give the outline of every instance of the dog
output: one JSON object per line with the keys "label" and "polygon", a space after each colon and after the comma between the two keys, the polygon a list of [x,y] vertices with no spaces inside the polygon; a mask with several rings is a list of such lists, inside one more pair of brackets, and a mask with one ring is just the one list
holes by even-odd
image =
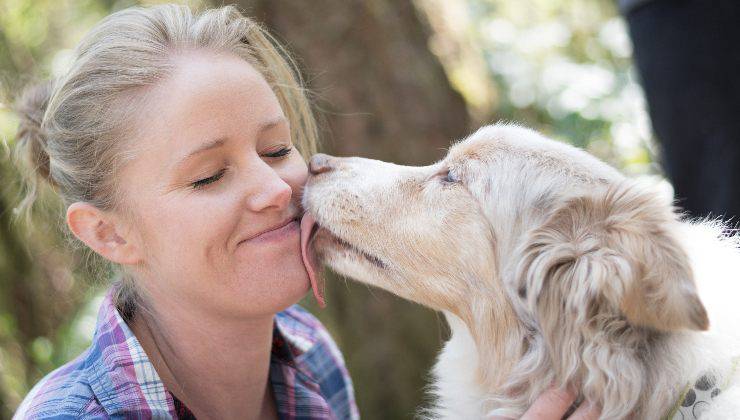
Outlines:
{"label": "dog", "polygon": [[433,368],[435,403],[422,414],[432,418],[477,419],[495,416],[520,417],[542,392],[552,385],[577,389],[580,399],[599,405],[602,419],[740,419],[740,255],[737,238],[719,220],[688,220],[675,209],[671,194],[663,188],[630,179],[585,151],[547,138],[532,130],[510,124],[497,124],[482,128],[451,147],[443,160],[428,166],[411,167],[356,157],[313,156],[309,163],[310,176],[303,193],[303,250],[308,266],[316,265],[314,258],[341,274],[444,313],[452,332]]}

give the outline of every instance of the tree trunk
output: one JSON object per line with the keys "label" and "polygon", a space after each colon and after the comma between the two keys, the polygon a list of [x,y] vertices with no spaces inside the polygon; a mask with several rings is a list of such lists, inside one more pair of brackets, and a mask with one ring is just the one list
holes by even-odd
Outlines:
{"label": "tree trunk", "polygon": [[[237,4],[245,13],[265,23],[269,30],[280,39],[297,58],[327,129],[322,148],[326,152],[342,156],[357,155],[404,164],[428,164],[443,157],[451,142],[464,136],[470,127],[464,99],[452,89],[440,63],[428,48],[429,28],[425,19],[410,1],[382,0],[363,1],[353,0],[243,0]],[[333,277],[327,281],[327,308],[322,311],[308,303],[332,332],[343,352],[351,373],[361,414],[367,418],[409,418],[422,404],[429,370],[447,332],[444,322],[431,311],[400,300],[384,292]]]}

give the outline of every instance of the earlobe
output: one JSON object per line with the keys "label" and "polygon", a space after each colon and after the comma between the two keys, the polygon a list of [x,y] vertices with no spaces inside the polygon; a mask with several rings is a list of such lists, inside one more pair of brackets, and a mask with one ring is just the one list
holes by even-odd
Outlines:
{"label": "earlobe", "polygon": [[124,233],[123,226],[117,218],[110,214],[99,209],[91,204],[82,202],[76,202],[67,207],[66,220],[68,226],[74,235],[87,246],[101,256],[113,262],[128,265],[137,264],[141,260],[136,244],[131,236]]}

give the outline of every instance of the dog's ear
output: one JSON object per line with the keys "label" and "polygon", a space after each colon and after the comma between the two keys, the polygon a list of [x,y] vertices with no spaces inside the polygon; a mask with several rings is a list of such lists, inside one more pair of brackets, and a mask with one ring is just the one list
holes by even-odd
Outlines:
{"label": "dog's ear", "polygon": [[526,300],[532,310],[554,312],[548,315],[540,313],[540,319],[561,320],[571,315],[556,312],[566,310],[580,322],[589,322],[612,315],[625,318],[630,325],[666,331],[686,329],[706,331],[709,322],[706,311],[698,296],[688,256],[677,239],[680,223],[669,199],[628,181],[617,186],[570,199],[552,212],[542,226],[534,230],[526,243],[518,269],[519,295]]}

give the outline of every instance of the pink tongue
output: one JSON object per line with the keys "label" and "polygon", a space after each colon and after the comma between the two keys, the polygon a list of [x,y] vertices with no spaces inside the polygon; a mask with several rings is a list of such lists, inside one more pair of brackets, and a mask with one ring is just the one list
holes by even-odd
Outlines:
{"label": "pink tongue", "polygon": [[327,307],[324,298],[324,283],[323,278],[317,277],[314,262],[314,255],[308,251],[308,244],[312,230],[316,223],[315,219],[306,211],[303,216],[300,223],[301,233],[301,250],[303,262],[309,277],[314,296],[321,308]]}

